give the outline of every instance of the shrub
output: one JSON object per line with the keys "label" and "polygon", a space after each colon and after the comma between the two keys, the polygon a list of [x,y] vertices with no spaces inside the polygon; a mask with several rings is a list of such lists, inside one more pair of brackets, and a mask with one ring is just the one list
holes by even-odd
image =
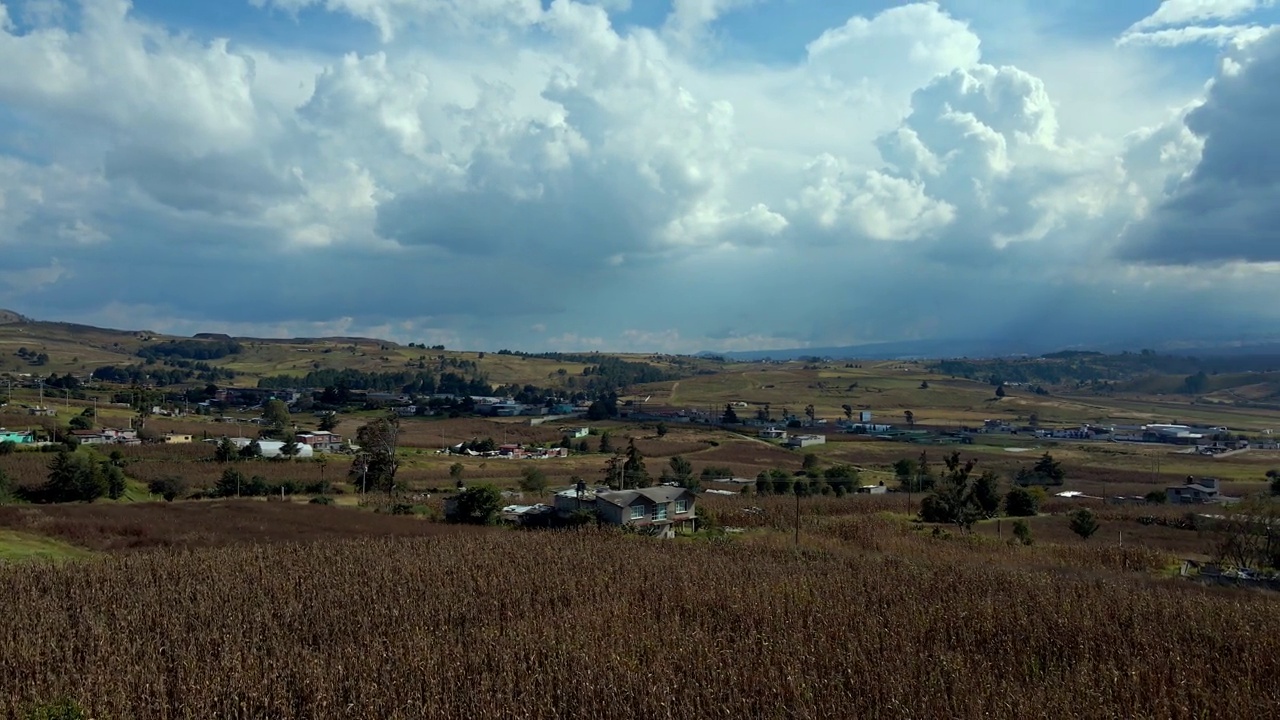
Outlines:
{"label": "shrub", "polygon": [[1038,513],[1039,501],[1036,495],[1031,491],[1022,487],[1014,487],[1005,496],[1004,501],[1006,514],[1016,517],[1025,517],[1034,516]]}
{"label": "shrub", "polygon": [[334,499],[331,497],[322,495],[314,497],[309,500],[310,504],[330,506],[334,504]]}
{"label": "shrub", "polygon": [[148,491],[153,494],[162,496],[165,501],[170,502],[184,495],[186,491],[186,484],[184,480],[180,478],[171,476],[151,481],[148,485]]}
{"label": "shrub", "polygon": [[1032,545],[1033,542],[1031,530],[1028,523],[1024,520],[1016,520],[1013,525],[1013,533],[1018,542],[1027,546]]}

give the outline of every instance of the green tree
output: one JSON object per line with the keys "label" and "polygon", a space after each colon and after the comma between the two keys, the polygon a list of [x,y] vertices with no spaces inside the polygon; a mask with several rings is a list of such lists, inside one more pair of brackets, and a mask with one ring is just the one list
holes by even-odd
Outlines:
{"label": "green tree", "polygon": [[816,419],[816,410],[814,405],[810,404],[805,407],[805,413],[809,419],[810,426],[812,426]]}
{"label": "green tree", "polygon": [[815,470],[819,467],[820,463],[818,456],[812,453],[807,453],[803,456],[802,465],[802,469],[807,470],[805,471]]}
{"label": "green tree", "polygon": [[278,433],[288,430],[292,424],[292,419],[287,405],[284,401],[277,399],[271,399],[263,406],[262,417],[272,429]]}
{"label": "green tree", "polygon": [[245,481],[243,474],[233,467],[227,467],[221,474],[215,486],[213,494],[219,497],[237,497],[241,494]]}
{"label": "green tree", "polygon": [[491,485],[484,484],[471,487],[460,493],[456,499],[452,519],[457,522],[480,525],[492,524],[495,520],[501,507],[502,499],[501,492]]}
{"label": "green tree", "polygon": [[93,426],[93,421],[91,418],[80,415],[72,417],[69,421],[68,426],[71,430],[90,430]]}
{"label": "green tree", "polygon": [[519,486],[523,491],[540,494],[544,492],[548,485],[548,480],[544,472],[540,469],[531,465],[526,465],[522,470]]}
{"label": "green tree", "polygon": [[998,398],[1004,398],[1006,395],[1005,387],[1002,383],[996,388],[995,395]]}
{"label": "green tree", "polygon": [[1069,517],[1069,528],[1083,540],[1087,540],[1091,536],[1096,533],[1099,528],[1099,524],[1094,513],[1087,508],[1081,508],[1072,512]]}
{"label": "green tree", "polygon": [[759,495],[769,495],[772,491],[772,482],[768,473],[762,470],[757,476],[755,485],[756,493]]}
{"label": "green tree", "polygon": [[336,429],[338,422],[338,418],[336,413],[331,412],[321,416],[318,427],[320,431],[331,432]]}
{"label": "green tree", "polygon": [[771,483],[771,490],[773,494],[783,495],[792,493],[794,488],[794,478],[786,472],[777,468],[769,469],[769,476]]}
{"label": "green tree", "polygon": [[262,458],[262,450],[257,438],[248,443],[237,452],[239,458],[248,460]]}
{"label": "green tree", "polygon": [[999,492],[999,478],[995,473],[988,471],[982,473],[974,483],[972,491],[973,499],[984,518],[991,518],[998,514],[1001,503],[1001,498]]}
{"label": "green tree", "polygon": [[1016,517],[1024,517],[1035,516],[1038,512],[1039,501],[1036,494],[1024,487],[1013,487],[1004,497],[1005,511],[1008,515]]}
{"label": "green tree", "polygon": [[915,416],[913,411],[907,409],[904,413],[904,421],[908,424],[909,428],[914,429]]}
{"label": "green tree", "polygon": [[629,442],[626,454],[626,463],[624,469],[624,488],[642,488],[652,486],[652,479],[645,466],[644,457],[632,438]]}
{"label": "green tree", "polygon": [[694,474],[691,462],[681,456],[673,456],[669,461],[670,473],[664,470],[662,478],[663,482],[676,482],[681,486],[696,492],[700,489],[700,482]]}
{"label": "green tree", "polygon": [[173,476],[169,476],[151,481],[148,485],[148,491],[153,494],[161,496],[165,501],[170,502],[182,496],[186,491],[185,482],[181,478]]}
{"label": "green tree", "polygon": [[913,460],[906,458],[901,458],[893,464],[895,477],[901,490],[905,492],[918,492],[922,490],[918,485],[918,476],[916,464]]}
{"label": "green tree", "polygon": [[465,469],[465,467],[461,463],[455,462],[450,466],[449,470],[450,478],[456,482],[461,482]]}
{"label": "green tree", "polygon": [[921,502],[920,518],[926,522],[954,524],[967,531],[983,515],[983,508],[979,503],[970,480],[976,464],[976,460],[961,461],[959,452],[954,452],[944,460],[947,472],[934,488],[934,492]]}
{"label": "green tree", "polygon": [[854,492],[856,487],[859,483],[860,473],[854,466],[847,464],[838,464],[826,469],[823,474],[827,484],[838,497]]}
{"label": "green tree", "polygon": [[17,450],[17,443],[13,441],[7,440],[0,443],[0,456],[3,456],[11,454]]}
{"label": "green tree", "polygon": [[297,443],[295,438],[290,434],[283,444],[280,450],[280,454],[284,458],[290,459],[296,457],[301,451],[300,445]]}
{"label": "green tree", "polygon": [[659,422],[656,427],[656,433],[658,437],[665,437],[668,433],[668,429],[667,425],[663,422]]}
{"label": "green tree", "polygon": [[721,419],[721,423],[726,425],[739,424],[740,421],[731,403],[726,405]]}
{"label": "green tree", "polygon": [[929,384],[927,380],[922,380],[919,386],[919,389],[929,389]]}
{"label": "green tree", "polygon": [[220,463],[230,462],[237,459],[237,452],[234,443],[227,437],[223,437],[216,446],[214,460]]}
{"label": "green tree", "polygon": [[613,453],[613,448],[611,434],[610,432],[606,430],[601,433],[599,441],[599,452],[603,454]]}
{"label": "green tree", "polygon": [[851,421],[854,411],[852,406],[848,404],[845,404],[841,406],[847,421]]}
{"label": "green tree", "polygon": [[1280,470],[1274,469],[1267,471],[1266,476],[1269,481],[1270,494],[1273,496],[1280,496]]}
{"label": "green tree", "polygon": [[107,496],[114,500],[121,499],[127,489],[127,480],[121,468],[105,460],[97,463],[94,469],[95,473],[100,476],[105,486]]}
{"label": "green tree", "polygon": [[1201,394],[1207,391],[1209,387],[1209,379],[1203,370],[1194,375],[1186,377],[1183,384],[1183,393],[1188,394]]}

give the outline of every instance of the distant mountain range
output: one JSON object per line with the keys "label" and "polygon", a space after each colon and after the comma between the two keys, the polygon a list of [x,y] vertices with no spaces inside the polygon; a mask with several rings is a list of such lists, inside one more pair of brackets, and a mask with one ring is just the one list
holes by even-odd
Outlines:
{"label": "distant mountain range", "polygon": [[1069,346],[1039,342],[1028,342],[1005,339],[934,339],[862,344],[846,346],[795,348],[752,351],[718,352],[707,351],[698,354],[705,357],[721,357],[735,361],[792,360],[814,357],[835,359],[890,360],[1035,356],[1066,350],[1087,350],[1111,353],[1149,349],[1165,354],[1221,357],[1241,355],[1280,355],[1280,340],[1273,337],[1258,337],[1249,339],[1227,339],[1188,341],[1170,340],[1143,342],[1133,340]]}

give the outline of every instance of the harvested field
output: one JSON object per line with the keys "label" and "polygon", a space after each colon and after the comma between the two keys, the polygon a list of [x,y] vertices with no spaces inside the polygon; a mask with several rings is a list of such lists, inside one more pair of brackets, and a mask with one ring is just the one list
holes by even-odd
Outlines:
{"label": "harvested field", "polygon": [[273,501],[231,500],[208,502],[25,506],[0,506],[0,528],[41,535],[91,550],[104,551],[181,547],[186,548],[265,543],[329,541],[347,538],[420,537],[455,533],[458,528],[406,516],[383,515],[355,509]]}

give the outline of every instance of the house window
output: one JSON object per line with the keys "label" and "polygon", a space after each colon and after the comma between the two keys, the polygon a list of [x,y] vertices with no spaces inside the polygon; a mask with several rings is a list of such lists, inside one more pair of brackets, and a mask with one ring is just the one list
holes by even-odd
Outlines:
{"label": "house window", "polygon": [[689,512],[689,501],[681,499],[676,501],[675,506],[675,510],[676,514],[683,514]]}
{"label": "house window", "polygon": [[661,503],[654,506],[652,518],[654,522],[666,520],[668,516],[668,509],[667,504]]}
{"label": "house window", "polygon": [[645,518],[645,509],[643,505],[634,505],[630,507],[630,520],[640,520]]}

